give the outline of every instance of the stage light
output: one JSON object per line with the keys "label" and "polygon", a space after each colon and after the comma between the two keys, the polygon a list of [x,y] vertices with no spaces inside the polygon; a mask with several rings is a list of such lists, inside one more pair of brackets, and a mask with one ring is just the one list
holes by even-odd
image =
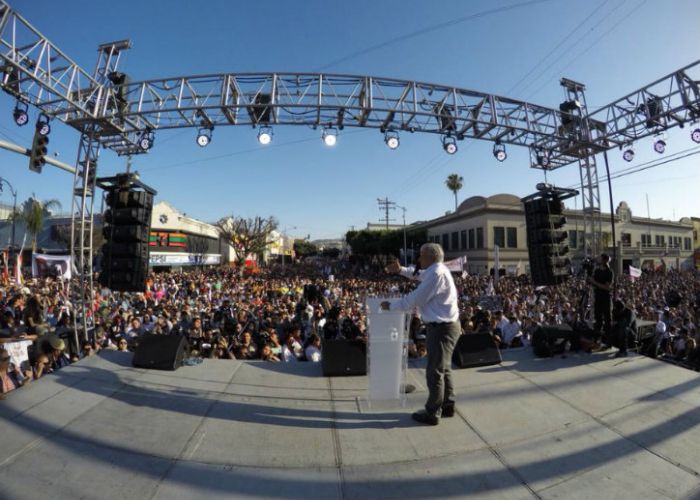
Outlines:
{"label": "stage light", "polygon": [[455,138],[451,136],[447,135],[448,136],[443,136],[442,141],[444,151],[448,154],[452,155],[456,153],[458,149]]}
{"label": "stage light", "polygon": [[20,126],[20,127],[25,125],[29,122],[28,108],[26,104],[19,102],[17,102],[13,112],[13,117],[15,121],[16,125]]}
{"label": "stage light", "polygon": [[273,133],[272,128],[268,126],[264,126],[260,128],[257,138],[260,144],[265,145],[269,144],[271,142]]}
{"label": "stage light", "polygon": [[332,127],[326,127],[323,132],[322,139],[325,145],[331,147],[336,145],[337,139],[337,130]]}
{"label": "stage light", "polygon": [[37,120],[35,127],[38,134],[45,137],[51,132],[51,128],[49,124],[49,120],[48,116],[42,113]]}
{"label": "stage light", "polygon": [[536,160],[538,165],[541,166],[545,167],[549,165],[549,156],[547,152],[543,150],[536,150]]}
{"label": "stage light", "polygon": [[694,142],[699,143],[700,143],[700,128],[695,128],[691,133],[691,138]]}
{"label": "stage light", "polygon": [[623,158],[625,161],[630,162],[634,159],[635,154],[634,150],[630,147],[628,147],[623,153]]}
{"label": "stage light", "polygon": [[397,132],[393,131],[386,131],[385,134],[384,141],[389,148],[393,150],[397,149],[400,144],[399,136]]}
{"label": "stage light", "polygon": [[200,128],[197,135],[196,140],[198,146],[203,147],[208,146],[212,139],[212,129],[208,128]]}
{"label": "stage light", "polygon": [[658,138],[654,143],[654,149],[657,153],[662,154],[665,152],[666,144],[665,140],[662,138]]}
{"label": "stage light", "polygon": [[493,154],[496,159],[500,162],[504,162],[507,158],[507,154],[505,149],[505,145],[502,144],[498,142],[494,144],[493,150]]}
{"label": "stage light", "polygon": [[146,151],[153,147],[154,141],[154,137],[153,133],[149,128],[141,134],[138,140],[138,146],[144,151]]}

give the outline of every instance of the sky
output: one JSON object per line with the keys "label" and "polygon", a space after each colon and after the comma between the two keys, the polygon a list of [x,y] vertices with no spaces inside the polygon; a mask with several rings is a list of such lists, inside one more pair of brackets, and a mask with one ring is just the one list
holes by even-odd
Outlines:
{"label": "sky", "polygon": [[[696,0],[457,0],[428,2],[415,0],[206,1],[162,0],[109,2],[101,0],[10,0],[10,4],[45,36],[90,73],[95,66],[98,44],[129,38],[133,44],[119,66],[134,81],[198,74],[236,72],[319,72],[379,76],[429,82],[496,94],[555,108],[565,99],[558,80],[563,76],[585,84],[589,110],[593,110],[700,59],[700,3]],[[323,146],[319,131],[303,126],[276,127],[272,145],[260,146],[250,126],[218,127],[208,148],[197,147],[195,128],[157,132],[155,145],[147,154],[134,157],[133,168],[158,192],[157,201],[165,200],[189,216],[212,222],[224,216],[274,216],[288,235],[315,239],[339,238],[352,227],[360,228],[383,217],[376,199],[385,197],[406,209],[406,223],[434,218],[454,209],[454,198],[444,181],[453,172],[464,177],[464,186],[458,193],[459,202],[471,196],[504,193],[527,196],[544,177],[542,171],[530,168],[527,149],[509,147],[507,160],[501,164],[492,157],[492,142],[470,140],[460,141],[458,153],[452,156],[443,153],[438,135],[428,134],[403,135],[399,149],[388,150],[378,129],[344,128],[334,149]],[[694,155],[612,181],[614,206],[626,200],[635,215],[676,220],[688,216],[700,216],[700,155]],[[28,171],[28,158],[0,149],[0,175],[16,187],[20,201],[34,194],[40,199],[58,199],[70,212],[72,175],[47,165],[41,175]],[[33,127],[18,128],[12,120],[13,98],[0,93],[0,139],[31,147]],[[48,151],[66,163],[75,164],[79,133],[54,120]],[[619,150],[610,151],[610,170],[614,172],[660,158],[648,137],[635,145],[636,157],[631,164],[623,161]],[[690,140],[688,127],[668,132],[666,157],[699,146]],[[573,165],[548,173],[548,182],[574,188],[580,183],[578,167]],[[125,171],[126,159],[104,150],[100,155],[99,176]],[[607,213],[610,208],[606,186],[601,185],[601,207]],[[12,198],[5,188],[0,203],[11,204]],[[400,224],[401,209],[391,214]],[[599,161],[599,177],[604,177],[604,165]],[[568,204],[581,207],[580,198]]]}

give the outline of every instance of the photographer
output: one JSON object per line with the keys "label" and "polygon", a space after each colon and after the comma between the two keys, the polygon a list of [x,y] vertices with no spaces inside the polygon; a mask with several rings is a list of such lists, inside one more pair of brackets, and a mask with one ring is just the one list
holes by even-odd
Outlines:
{"label": "photographer", "polygon": [[636,316],[633,310],[625,305],[620,299],[614,301],[613,316],[615,323],[612,335],[612,339],[619,349],[615,356],[616,358],[625,357],[627,356],[628,341],[630,337],[635,338],[637,329],[636,324]]}
{"label": "photographer", "polygon": [[603,253],[597,261],[597,265],[592,274],[587,277],[587,282],[593,287],[594,295],[594,314],[595,316],[594,329],[597,335],[601,335],[601,327],[603,328],[602,335],[602,341],[606,346],[610,346],[612,342],[610,338],[611,330],[611,309],[612,287],[614,276],[613,272],[609,265],[610,258],[608,254]]}

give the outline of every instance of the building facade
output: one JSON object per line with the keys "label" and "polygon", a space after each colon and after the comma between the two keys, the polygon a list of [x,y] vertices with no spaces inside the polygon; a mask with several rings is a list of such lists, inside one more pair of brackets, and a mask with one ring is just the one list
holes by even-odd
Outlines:
{"label": "building facade", "polygon": [[[518,197],[508,194],[498,194],[489,197],[475,196],[464,201],[456,212],[419,224],[428,232],[428,241],[440,243],[445,251],[447,261],[462,256],[467,256],[467,271],[474,274],[488,273],[494,267],[495,247],[498,246],[500,267],[513,274],[528,273],[529,267],[524,206]],[[621,202],[617,208],[614,216],[617,247],[617,268],[619,272],[631,265],[642,268],[663,266],[682,269],[694,267],[693,224],[687,217],[677,222],[658,219],[634,217],[631,210],[625,202]],[[568,232],[570,252],[569,257],[575,264],[586,255],[583,239],[583,215],[581,211],[566,209],[564,213],[567,220],[564,230]],[[602,227],[601,250],[613,255],[612,223],[609,214],[602,214]]]}

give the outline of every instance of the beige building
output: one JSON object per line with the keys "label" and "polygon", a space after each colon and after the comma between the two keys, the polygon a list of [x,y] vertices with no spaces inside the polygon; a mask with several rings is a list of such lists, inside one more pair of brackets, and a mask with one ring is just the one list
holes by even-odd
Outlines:
{"label": "beige building", "polygon": [[[508,194],[500,194],[487,197],[475,196],[466,200],[459,206],[458,211],[417,225],[427,229],[429,241],[440,243],[445,251],[447,260],[462,256],[467,256],[467,269],[470,273],[479,274],[487,273],[494,265],[494,246],[499,245],[500,267],[510,273],[527,273],[529,269],[525,219],[523,205],[518,197]],[[616,208],[615,221],[618,260],[617,265],[618,271],[630,265],[637,267],[645,267],[665,265],[670,268],[690,268],[694,266],[693,255],[693,225],[690,219],[684,218],[677,222],[636,217],[624,201]],[[564,228],[569,234],[570,259],[575,263],[580,261],[585,255],[583,244],[583,217],[581,211],[565,209],[567,222]],[[609,214],[602,214],[602,249],[612,256],[612,232]]]}

